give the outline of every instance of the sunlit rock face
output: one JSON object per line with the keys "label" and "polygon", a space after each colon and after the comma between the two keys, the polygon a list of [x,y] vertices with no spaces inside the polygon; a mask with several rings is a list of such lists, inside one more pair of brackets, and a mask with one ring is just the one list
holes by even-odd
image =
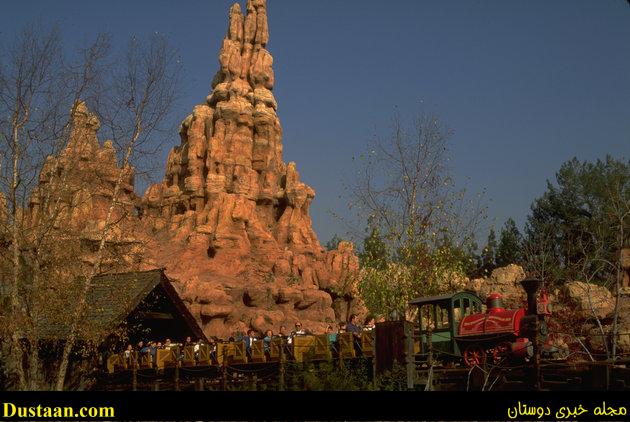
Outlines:
{"label": "sunlit rock face", "polygon": [[249,326],[259,330],[270,328],[276,331],[281,323],[291,326],[299,319],[307,329],[322,331],[328,323],[344,318],[358,306],[353,299],[352,276],[359,266],[351,244],[342,242],[336,251],[327,251],[321,246],[312,228],[309,207],[315,196],[314,190],[301,181],[295,162],[285,163],[282,158],[282,129],[277,113],[278,105],[273,94],[274,81],[273,58],[266,48],[269,39],[266,0],[248,0],[245,13],[237,3],[230,8],[228,29],[219,54],[219,69],[212,82],[212,90],[204,104],[196,105],[180,126],[181,144],[170,151],[163,182],[148,188],[142,200],[142,221],[150,232],[152,240],[147,252],[175,280],[183,298],[209,335],[225,336]]}
{"label": "sunlit rock face", "polygon": [[66,144],[59,154],[48,156],[40,172],[37,185],[30,195],[28,208],[24,210],[24,241],[40,245],[40,253],[46,249],[41,243],[43,238],[63,246],[59,256],[72,252],[77,260],[92,264],[96,262],[100,241],[105,235],[106,241],[100,261],[100,271],[120,272],[156,266],[144,254],[145,232],[139,224],[136,211],[141,204],[141,198],[134,192],[134,169],[130,166],[120,167],[112,141],[105,141],[102,146],[97,136],[100,125],[98,117],[90,111],[84,102],[77,102],[70,112],[70,130]]}

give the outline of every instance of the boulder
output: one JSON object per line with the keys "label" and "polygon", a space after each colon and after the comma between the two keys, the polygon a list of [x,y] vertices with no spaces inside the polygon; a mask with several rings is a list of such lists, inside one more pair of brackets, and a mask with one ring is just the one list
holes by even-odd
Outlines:
{"label": "boulder", "polygon": [[604,318],[613,312],[615,304],[614,298],[610,291],[605,287],[590,283],[578,281],[571,281],[563,284],[562,292],[564,299],[571,303],[575,306],[575,310],[584,318],[595,317],[600,318]]}
{"label": "boulder", "polygon": [[526,299],[526,294],[519,282],[527,277],[522,267],[515,264],[511,264],[507,266],[496,268],[488,278],[479,278],[469,281],[466,287],[471,290],[475,291],[483,300],[490,294],[495,292],[502,294],[505,306],[514,308],[522,306]]}

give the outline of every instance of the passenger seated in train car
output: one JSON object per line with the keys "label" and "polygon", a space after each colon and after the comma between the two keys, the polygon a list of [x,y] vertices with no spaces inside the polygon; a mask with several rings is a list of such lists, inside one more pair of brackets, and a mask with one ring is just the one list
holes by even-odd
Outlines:
{"label": "passenger seated in train car", "polygon": [[348,325],[344,322],[342,321],[338,323],[338,327],[336,335],[335,333],[335,338],[333,342],[331,342],[331,348],[334,353],[338,352],[339,348],[339,342],[338,344],[339,339],[338,335],[346,332],[346,325]]}
{"label": "passenger seated in train car", "polygon": [[162,344],[158,342],[157,345],[155,341],[150,341],[149,344],[149,354],[151,355],[151,359],[155,364],[156,360],[157,351],[159,347]]}
{"label": "passenger seated in train car", "polygon": [[132,344],[128,343],[126,348],[124,352],[124,358],[128,360],[131,358],[131,352],[133,351],[133,347]]}
{"label": "passenger seated in train car", "polygon": [[145,346],[144,341],[140,340],[136,345],[135,350],[136,350],[140,353]]}
{"label": "passenger seated in train car", "polygon": [[301,335],[305,335],[306,333],[306,332],[303,328],[301,323],[300,322],[296,322],[295,325],[295,329],[293,333],[294,336]]}
{"label": "passenger seated in train car", "polygon": [[253,342],[257,341],[256,331],[253,329],[249,329],[246,336],[244,338],[243,336],[243,341],[245,344],[246,352],[248,356],[251,356],[251,349]]}
{"label": "passenger seated in train car", "polygon": [[350,316],[350,320],[346,326],[346,331],[352,333],[356,336],[360,335],[361,331],[362,331],[361,327],[357,324],[358,317],[355,313]]}
{"label": "passenger seated in train car", "polygon": [[203,343],[202,339],[199,339],[195,342],[193,350],[194,351],[195,359],[198,360],[199,358],[199,352],[200,348],[203,344]]}
{"label": "passenger seated in train car", "polygon": [[213,361],[217,361],[217,349],[219,341],[220,340],[216,337],[211,337],[210,336],[208,345],[209,345],[210,356]]}
{"label": "passenger seated in train car", "polygon": [[163,349],[170,350],[171,346],[173,345],[171,340],[170,338],[166,338],[164,343],[162,347]]}
{"label": "passenger seated in train car", "polygon": [[263,343],[264,353],[267,355],[269,355],[271,348],[271,342],[274,336],[273,335],[273,331],[269,328],[265,333],[265,335],[263,339]]}
{"label": "passenger seated in train car", "polygon": [[281,325],[279,328],[279,331],[278,336],[284,339],[287,339],[290,335],[290,333],[288,333],[285,325]]}
{"label": "passenger seated in train car", "polygon": [[375,327],[376,321],[374,317],[369,315],[368,315],[365,320],[365,325],[364,323],[363,331],[372,331]]}
{"label": "passenger seated in train car", "polygon": [[190,346],[194,346],[194,342],[192,340],[191,336],[187,336],[183,344],[183,347]]}
{"label": "passenger seated in train car", "polygon": [[280,337],[283,341],[283,350],[286,357],[290,358],[292,355],[291,347],[290,346],[292,343],[292,333],[291,333],[287,331],[287,327],[285,325],[281,325],[279,328],[279,332],[277,336],[278,337]]}
{"label": "passenger seated in train car", "polygon": [[384,315],[378,315],[376,318],[376,323],[381,323],[386,322],[386,319]]}
{"label": "passenger seated in train car", "polygon": [[293,343],[293,338],[296,336],[300,335],[304,335],[307,333],[302,329],[302,325],[299,321],[295,323],[295,328],[291,333],[287,340],[288,345]]}
{"label": "passenger seated in train car", "polygon": [[350,316],[350,321],[347,325],[347,332],[353,333],[354,343],[353,341],[354,348],[357,354],[361,354],[361,346],[360,341],[361,335],[363,331],[362,327],[358,325],[358,317],[355,313]]}
{"label": "passenger seated in train car", "polygon": [[333,327],[332,325],[328,325],[326,329],[325,334],[327,334],[329,342],[330,343],[336,342],[337,334],[334,332]]}
{"label": "passenger seated in train car", "polygon": [[144,342],[140,341],[138,345],[141,348],[137,351],[142,354],[149,354],[150,352],[150,347],[151,343],[150,341],[145,345],[144,346]]}

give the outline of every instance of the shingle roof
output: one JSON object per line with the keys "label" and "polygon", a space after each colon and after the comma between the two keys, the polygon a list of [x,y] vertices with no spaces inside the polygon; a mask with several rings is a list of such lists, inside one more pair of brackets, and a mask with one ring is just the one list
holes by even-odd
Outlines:
{"label": "shingle roof", "polygon": [[[84,316],[79,327],[78,337],[88,340],[95,340],[103,338],[115,330],[138,305],[157,287],[161,285],[166,293],[175,305],[180,315],[185,319],[187,324],[196,335],[205,338],[202,331],[161,269],[141,272],[133,272],[98,276],[93,279],[87,295],[87,304]],[[43,315],[39,320],[38,329],[41,338],[54,338],[61,339],[66,338],[69,334],[72,319],[76,311],[77,302],[73,301],[78,295],[81,283],[76,283],[76,291],[67,294],[61,308],[49,315]]]}
{"label": "shingle roof", "polygon": [[477,296],[475,292],[466,290],[445,294],[426,297],[419,297],[414,299],[409,302],[410,305],[421,305],[425,303],[444,301],[452,299],[455,295],[464,294],[472,294]]}
{"label": "shingle roof", "polygon": [[440,301],[447,300],[451,299],[456,293],[449,293],[451,294],[435,295],[437,296],[421,297],[417,298],[410,301],[409,304],[420,304],[424,303]]}

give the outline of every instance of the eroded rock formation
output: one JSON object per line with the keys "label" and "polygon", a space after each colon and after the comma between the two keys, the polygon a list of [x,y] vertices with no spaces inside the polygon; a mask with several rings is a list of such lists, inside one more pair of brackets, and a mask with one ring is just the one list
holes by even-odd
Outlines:
{"label": "eroded rock formation", "polygon": [[[112,142],[108,140],[101,146],[97,136],[100,123],[96,115],[89,111],[84,102],[78,102],[71,112],[70,129],[67,145],[58,156],[48,156],[40,172],[38,185],[32,192],[26,212],[26,225],[33,229],[27,231],[31,237],[36,238],[52,227],[58,233],[54,238],[62,242],[66,239],[69,248],[71,242],[80,241],[82,253],[75,252],[86,262],[94,261],[94,254],[103,235],[106,231],[107,247],[104,255],[103,270],[126,271],[146,266],[143,262],[143,235],[139,230],[135,211],[140,204],[140,199],[134,191],[134,173],[131,167],[120,168]],[[112,199],[117,184],[116,201]],[[103,230],[109,220],[107,231]]]}
{"label": "eroded rock formation", "polygon": [[143,198],[144,218],[156,235],[150,249],[156,260],[179,285],[184,299],[210,335],[224,335],[251,325],[256,329],[277,328],[281,322],[291,326],[300,319],[305,327],[320,331],[329,322],[346,317],[352,292],[352,275],[359,265],[351,244],[341,243],[336,251],[324,251],[312,229],[309,208],[315,194],[313,189],[301,181],[294,162],[285,164],[282,158],[282,130],[277,113],[277,103],[272,92],[274,84],[273,59],[266,47],[269,37],[265,0],[248,0],[245,15],[237,3],[230,10],[229,26],[219,56],[220,68],[212,82],[212,90],[205,103],[196,106],[180,127],[181,144],[170,152],[163,182],[150,187]]}

